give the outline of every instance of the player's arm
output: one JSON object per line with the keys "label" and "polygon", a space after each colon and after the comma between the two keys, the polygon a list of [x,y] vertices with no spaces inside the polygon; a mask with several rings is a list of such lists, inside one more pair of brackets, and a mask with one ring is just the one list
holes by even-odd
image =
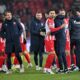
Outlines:
{"label": "player's arm", "polygon": [[26,31],[23,31],[24,39],[26,40],[27,39],[26,35]]}
{"label": "player's arm", "polygon": [[25,27],[24,25],[23,32],[24,43],[26,43],[27,37],[26,36],[26,32]]}
{"label": "player's arm", "polygon": [[17,23],[17,24],[19,31],[19,35],[20,37],[23,31],[22,24],[21,26],[20,22],[16,21]]}
{"label": "player's arm", "polygon": [[26,34],[25,26],[21,21],[21,25],[23,30],[22,36],[23,34],[23,41],[26,45],[26,39],[27,41]]}
{"label": "player's arm", "polygon": [[60,25],[56,27],[56,28],[48,24],[49,28],[51,32],[55,32],[61,30],[63,27],[64,29],[65,24]]}
{"label": "player's arm", "polygon": [[50,27],[49,27],[51,32],[55,32],[58,31],[64,27],[64,24],[56,28]]}
{"label": "player's arm", "polygon": [[26,39],[26,31],[25,26],[22,22],[23,34],[24,39]]}
{"label": "player's arm", "polygon": [[79,22],[76,22],[76,24],[80,24],[80,20]]}

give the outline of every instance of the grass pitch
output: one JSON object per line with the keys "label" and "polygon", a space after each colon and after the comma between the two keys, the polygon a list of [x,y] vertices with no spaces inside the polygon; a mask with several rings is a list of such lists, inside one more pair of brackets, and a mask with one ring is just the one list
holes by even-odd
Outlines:
{"label": "grass pitch", "polygon": [[[36,72],[34,63],[33,58],[33,54],[31,57],[31,60],[33,64],[33,68],[27,68],[27,63],[25,62],[24,61],[25,71],[23,74],[19,73],[19,71],[15,70],[17,71],[15,71],[11,74],[7,75],[3,73],[0,73],[0,80],[80,80],[80,72],[76,71],[78,72],[74,72],[67,74],[56,74],[52,75],[48,74],[45,74],[41,71],[37,71]],[[46,55],[44,55],[44,62],[45,64]]]}

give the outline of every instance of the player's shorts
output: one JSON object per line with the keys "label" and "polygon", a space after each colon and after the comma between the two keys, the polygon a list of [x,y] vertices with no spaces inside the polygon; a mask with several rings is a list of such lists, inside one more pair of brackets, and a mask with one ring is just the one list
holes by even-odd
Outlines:
{"label": "player's shorts", "polygon": [[22,43],[21,44],[22,52],[26,51],[26,44]]}
{"label": "player's shorts", "polygon": [[55,51],[54,48],[54,40],[49,38],[47,39],[45,39],[45,51],[47,52],[51,52]]}
{"label": "player's shorts", "polygon": [[70,48],[70,41],[66,41],[66,46],[65,50],[68,50],[69,52]]}

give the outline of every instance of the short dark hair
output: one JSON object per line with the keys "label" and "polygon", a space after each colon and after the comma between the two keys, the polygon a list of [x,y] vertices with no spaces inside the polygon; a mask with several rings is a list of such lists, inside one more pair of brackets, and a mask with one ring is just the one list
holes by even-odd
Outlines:
{"label": "short dark hair", "polygon": [[55,11],[56,13],[56,9],[52,8],[51,9],[47,9],[49,10],[45,13],[49,14],[50,11]]}

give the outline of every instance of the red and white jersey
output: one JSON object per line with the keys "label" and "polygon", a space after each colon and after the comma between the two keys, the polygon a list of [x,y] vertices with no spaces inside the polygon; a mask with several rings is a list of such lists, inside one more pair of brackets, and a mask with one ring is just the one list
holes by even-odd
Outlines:
{"label": "red and white jersey", "polygon": [[23,43],[24,39],[24,35],[25,27],[23,23],[21,21],[21,25],[23,29],[23,31],[21,35],[20,42]]}
{"label": "red and white jersey", "polygon": [[[54,44],[55,36],[53,35],[54,36],[50,35],[46,35],[45,40],[45,49],[47,52],[51,52],[54,51]],[[48,18],[45,25],[46,33],[55,32],[61,29],[63,28],[60,26],[56,28],[55,27],[54,21],[53,18]]]}
{"label": "red and white jersey", "polygon": [[46,52],[50,52],[54,51],[54,40],[52,40],[52,36],[50,35],[46,37],[45,42],[45,50]]}
{"label": "red and white jersey", "polygon": [[[46,32],[46,33],[51,32],[55,32],[60,30],[61,29],[63,28],[60,26],[59,25],[56,29],[55,26],[55,24],[53,18],[48,18],[45,25],[47,26],[45,26]],[[52,36],[53,40],[55,40],[55,36],[54,35]]]}
{"label": "red and white jersey", "polygon": [[65,19],[64,20],[65,24],[66,24],[65,28],[66,38],[67,41],[70,41],[70,37],[69,30],[69,19],[67,18]]}
{"label": "red and white jersey", "polygon": [[[0,37],[0,52],[4,51],[5,47],[5,40]],[[0,31],[2,27],[2,23],[0,23]]]}
{"label": "red and white jersey", "polygon": [[[50,28],[48,27],[50,27],[54,28],[55,26],[53,18],[48,18],[46,21],[45,25],[46,33],[51,32]],[[52,38],[54,40],[55,40],[55,36],[50,37],[52,36],[49,37]],[[50,38],[48,37],[50,36],[47,37],[46,35],[46,39]]]}
{"label": "red and white jersey", "polygon": [[67,18],[64,19],[65,25],[66,23],[65,29],[68,29],[69,28],[68,24],[69,26],[69,19]]}

